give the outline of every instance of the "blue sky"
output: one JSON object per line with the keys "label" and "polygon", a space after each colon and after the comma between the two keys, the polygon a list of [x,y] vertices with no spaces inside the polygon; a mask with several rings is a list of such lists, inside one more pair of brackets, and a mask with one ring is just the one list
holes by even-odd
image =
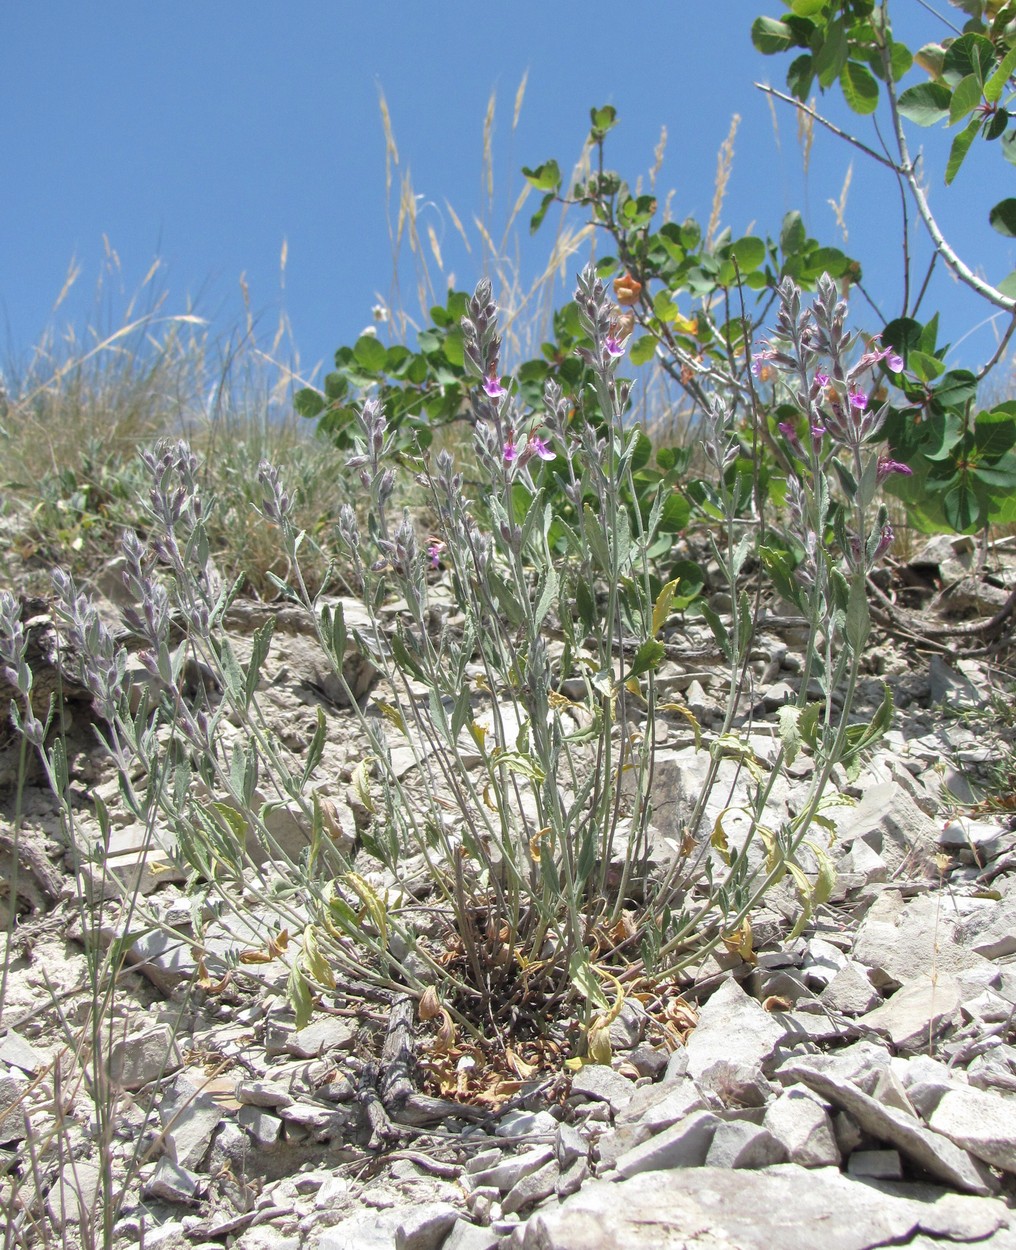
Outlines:
{"label": "blue sky", "polygon": [[[777,0],[609,4],[599,0],[525,0],[489,7],[459,0],[375,0],[369,5],[180,0],[179,4],[8,0],[0,16],[0,142],[4,173],[0,210],[0,356],[17,367],[40,337],[73,258],[82,270],[74,290],[55,315],[56,325],[116,324],[123,305],[158,256],[171,313],[193,306],[224,339],[242,322],[241,274],[262,334],[270,338],[283,307],[306,374],[369,324],[377,294],[390,298],[392,263],[385,214],[385,147],[377,99],[385,92],[403,171],[410,170],[424,225],[433,225],[446,267],[468,289],[481,273],[475,215],[501,227],[523,183],[518,170],[553,156],[570,168],[587,131],[589,106],[612,103],[621,115],[607,154],[631,181],[650,166],[664,124],[670,138],[656,190],[674,190],[674,215],[709,219],[718,148],[736,112],[741,118],[724,221],[736,232],[776,233],[785,210],[801,208],[811,235],[842,244],[828,200],[838,197],[850,159],[855,170],[847,203],[848,249],[863,261],[867,283],[889,315],[899,310],[899,198],[890,177],[827,133],[816,133],[809,176],[804,178],[792,111],[777,104],[780,144],[775,141],[770,109],[753,80],[783,85],[786,58],[761,58],[750,45],[750,24],[758,13],[780,14]],[[948,235],[995,282],[1016,267],[1013,247],[986,225],[988,207],[1008,193],[1014,170],[994,151],[977,153],[953,190],[940,185],[946,143],[936,132],[918,131],[913,141],[926,143],[932,198]],[[990,313],[946,279],[935,290],[953,340]],[[895,0],[897,33],[913,47],[946,31],[917,0]],[[535,197],[523,212],[517,235],[523,273],[542,270],[552,235],[547,227],[530,242],[526,225]],[[492,89],[496,91],[493,201],[483,185],[483,120]],[[102,312],[93,306],[103,262],[105,236],[119,257],[124,295],[107,283]],[[872,142],[871,124],[849,115],[836,93],[821,102],[830,115]],[[956,360],[974,366],[993,341],[984,328],[958,348]],[[474,249],[467,253],[449,217],[448,203],[466,227]],[[401,268],[408,310],[417,311],[410,264]],[[512,129],[514,97],[524,74],[529,75],[519,121]],[[284,290],[278,265],[285,240],[287,255]],[[858,300],[857,318],[873,322]]]}

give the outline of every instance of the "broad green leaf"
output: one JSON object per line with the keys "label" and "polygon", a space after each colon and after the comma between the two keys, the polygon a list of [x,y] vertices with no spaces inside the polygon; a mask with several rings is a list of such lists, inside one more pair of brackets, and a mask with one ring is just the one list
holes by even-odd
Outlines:
{"label": "broad green leaf", "polygon": [[1016,237],[1016,198],[1007,198],[995,204],[989,214],[989,221],[992,227],[999,233],[1008,237]]}
{"label": "broad green leaf", "polygon": [[980,123],[978,118],[973,118],[964,130],[956,134],[951,147],[946,169],[945,178],[946,185],[951,184],[959,170],[977,134]]}
{"label": "broad green leaf", "polygon": [[983,93],[985,100],[992,104],[997,104],[1000,98],[1008,80],[1016,70],[1016,45],[1008,50],[1008,52],[984,84]]}
{"label": "broad green leaf", "polygon": [[383,371],[387,357],[387,350],[382,342],[376,336],[369,334],[360,335],[353,348],[353,354],[358,365],[369,373],[379,373]]}
{"label": "broad green leaf", "polygon": [[752,42],[757,51],[765,55],[771,55],[783,52],[795,44],[792,30],[783,22],[769,17],[758,17],[752,25],[751,32]]}
{"label": "broad green leaf", "polygon": [[972,73],[983,83],[989,79],[995,60],[995,52],[991,41],[984,36],[972,32],[963,35],[952,42],[946,51],[943,66],[943,76],[953,86]]}
{"label": "broad green leaf", "polygon": [[952,94],[948,86],[942,82],[933,81],[919,84],[904,91],[899,97],[898,106],[900,113],[909,120],[920,126],[931,126],[948,117]]}
{"label": "broad green leaf", "polygon": [[747,273],[758,268],[766,262],[766,247],[764,241],[760,238],[752,236],[745,236],[730,245],[729,252],[735,258],[742,273]]}
{"label": "broad green leaf", "polygon": [[855,112],[861,115],[866,115],[875,111],[878,105],[879,91],[877,81],[867,68],[857,62],[847,61],[840,75],[840,84],[848,106]]}
{"label": "broad green leaf", "polygon": [[814,55],[814,72],[823,88],[828,88],[834,83],[847,63],[849,48],[845,26],[841,20],[835,19],[827,25],[825,38]]}
{"label": "broad green leaf", "polygon": [[960,81],[954,88],[950,104],[949,119],[950,125],[954,125],[970,114],[982,101],[981,83],[976,76],[971,74]]}
{"label": "broad green leaf", "polygon": [[801,251],[805,244],[807,237],[801,214],[795,209],[786,214],[782,222],[780,238],[780,247],[784,254],[788,256],[795,255]]}
{"label": "broad green leaf", "polygon": [[557,160],[550,160],[533,169],[523,167],[522,172],[527,181],[538,191],[554,193],[560,188],[561,176]]}
{"label": "broad green leaf", "polygon": [[600,108],[593,108],[589,111],[593,130],[604,134],[616,125],[617,113],[613,106],[608,105]]}
{"label": "broad green leaf", "polygon": [[319,416],[325,409],[327,405],[323,396],[313,388],[302,388],[293,395],[293,402],[296,412],[302,417],[313,419]]}
{"label": "broad green leaf", "polygon": [[1009,299],[1016,299],[1016,269],[1007,278],[1003,278],[998,285],[998,290]]}
{"label": "broad green leaf", "polygon": [[632,344],[629,354],[629,358],[632,364],[636,366],[643,365],[653,358],[657,344],[657,339],[651,333],[641,337]]}
{"label": "broad green leaf", "polygon": [[981,504],[976,491],[974,477],[969,473],[965,472],[960,474],[952,486],[944,495],[942,504],[944,513],[949,525],[958,532],[972,531],[980,527],[983,522]]}
{"label": "broad green leaf", "polygon": [[788,89],[793,96],[802,101],[807,99],[811,93],[814,76],[814,57],[809,53],[805,53],[793,60],[787,70],[786,81]]}

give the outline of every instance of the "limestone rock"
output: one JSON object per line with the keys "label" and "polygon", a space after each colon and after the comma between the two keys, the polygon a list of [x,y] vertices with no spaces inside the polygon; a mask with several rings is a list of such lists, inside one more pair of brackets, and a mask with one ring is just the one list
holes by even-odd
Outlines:
{"label": "limestone rock", "polygon": [[521,1250],[731,1250],[845,1250],[866,1250],[883,1245],[909,1243],[914,1235],[925,1231],[934,1238],[943,1224],[952,1227],[969,1211],[973,1236],[979,1239],[1003,1225],[1008,1213],[999,1201],[980,1199],[971,1207],[956,1208],[950,1201],[959,1197],[928,1186],[893,1186],[891,1192],[848,1178],[833,1169],[807,1171],[789,1163],[760,1171],[732,1171],[710,1168],[645,1173],[616,1184],[593,1181],[555,1210],[541,1210],[531,1217],[517,1243]]}
{"label": "limestone rock", "polygon": [[930,1043],[959,1020],[961,996],[957,979],[947,974],[934,976],[922,974],[907,983],[880,1006],[861,1017],[858,1023],[889,1037],[898,1053],[913,1054],[927,1049]]}
{"label": "limestone rock", "polygon": [[807,1091],[799,1088],[792,1088],[784,1091],[766,1110],[763,1125],[783,1146],[790,1162],[806,1167],[840,1166],[840,1155],[831,1118],[825,1107]]}
{"label": "limestone rock", "polygon": [[1016,1173],[1016,1101],[984,1090],[969,1087],[948,1090],[939,1101],[929,1119],[930,1126],[964,1149],[990,1164],[1011,1173]]}
{"label": "limestone rock", "polygon": [[727,1102],[748,1106],[763,1106],[770,1088],[763,1072],[785,1034],[783,1026],[731,978],[714,993],[700,1011],[698,1022],[687,1043],[689,1073],[700,1087],[711,1089]]}
{"label": "limestone rock", "polygon": [[991,1194],[996,1188],[993,1177],[980,1162],[945,1138],[933,1132],[905,1113],[886,1107],[847,1081],[836,1081],[808,1064],[799,1062],[784,1066],[780,1075],[802,1081],[829,1102],[849,1112],[863,1129],[877,1139],[893,1145],[933,1176],[965,1192],[981,1195]]}

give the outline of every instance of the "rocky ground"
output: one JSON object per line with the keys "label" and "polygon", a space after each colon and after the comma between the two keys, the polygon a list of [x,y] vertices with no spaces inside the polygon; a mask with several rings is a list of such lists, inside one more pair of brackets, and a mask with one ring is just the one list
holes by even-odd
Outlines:
{"label": "rocky ground", "polygon": [[[591,1250],[687,1247],[850,1250],[963,1242],[1016,1250],[1016,828],[1008,813],[1016,787],[1007,719],[1016,714],[1004,664],[1012,657],[1009,594],[1016,581],[1004,543],[980,575],[969,540],[936,540],[898,571],[875,606],[882,627],[861,699],[877,702],[884,679],[896,694],[897,721],[856,782],[837,778],[841,802],[830,808],[837,887],[799,938],[788,940],[797,903],[791,888],[775,890],[754,922],[754,950],[710,955],[666,1001],[629,1001],[611,1027],[614,1063],[528,1073],[467,1105],[427,1089],[412,1063],[426,1060],[434,1028],[415,1019],[412,1003],[341,987],[300,1030],[285,1004],[285,953],[237,966],[236,953],[263,951],[269,922],[255,882],[235,906],[203,917],[199,950],[183,877],[163,850],[146,845],[118,799],[117,780],[91,738],[89,705],[71,700],[70,763],[80,837],[97,837],[94,797],[102,797],[114,817],[101,924],[83,916],[77,900],[84,866],[70,851],[53,799],[39,777],[23,793],[17,896],[11,894],[16,742],[0,755],[2,901],[18,910],[0,1026],[0,1197],[7,1216],[4,1245],[84,1245],[100,1182],[99,1129],[87,1088],[90,1005],[85,942],[123,939],[131,954],[106,1025],[111,1083],[108,1165],[127,1189],[113,1231],[117,1247],[261,1250]],[[280,614],[260,693],[280,739],[297,752],[324,708],[329,734],[317,775],[352,848],[358,819],[349,773],[358,753],[355,726],[306,623],[288,609]],[[773,621],[760,632],[742,725],[761,761],[773,750],[777,709],[793,694],[807,640],[794,620]],[[680,717],[665,725],[656,758],[655,820],[665,829],[695,792],[706,763]],[[660,678],[709,731],[721,705],[720,665],[670,658]],[[297,812],[277,809],[275,837],[296,856],[307,837]],[[47,607],[37,602],[33,637],[41,674],[46,669]],[[238,645],[267,609],[248,604],[231,618]],[[135,889],[161,926],[138,926],[125,911]],[[806,761],[776,787],[773,802],[792,805]],[[681,635],[693,649],[707,638],[693,623]]]}

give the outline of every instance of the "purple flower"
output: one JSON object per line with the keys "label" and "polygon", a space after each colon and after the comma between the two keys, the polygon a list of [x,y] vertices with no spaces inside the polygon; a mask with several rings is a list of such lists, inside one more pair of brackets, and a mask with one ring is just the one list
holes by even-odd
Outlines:
{"label": "purple flower", "polygon": [[885,363],[890,371],[896,373],[901,372],[904,368],[904,360],[895,352],[891,349],[889,349],[885,359]]}
{"label": "purple flower", "polygon": [[511,438],[505,442],[503,450],[503,457],[505,462],[510,464],[518,458],[519,454],[519,450],[517,445],[513,438]]}
{"label": "purple flower", "polygon": [[752,358],[751,371],[754,376],[758,377],[762,380],[766,380],[763,374],[763,362],[771,360],[775,358],[777,353],[771,348],[766,348],[753,354]]}
{"label": "purple flower", "polygon": [[431,569],[438,569],[440,565],[440,558],[445,546],[441,540],[433,539],[427,549],[427,554]]}
{"label": "purple flower", "polygon": [[815,385],[820,388],[824,388],[829,385],[829,375],[819,371],[815,376]]}
{"label": "purple flower", "polygon": [[868,403],[868,397],[864,392],[851,390],[848,395],[851,406],[859,410],[865,409]]}
{"label": "purple flower", "polygon": [[489,375],[485,377],[482,384],[485,392],[491,399],[498,400],[508,393],[505,388],[501,386],[500,381],[496,373],[492,371]]}
{"label": "purple flower", "polygon": [[876,475],[878,484],[884,482],[886,478],[893,474],[912,475],[913,470],[905,464],[896,461],[887,456],[879,456]]}
{"label": "purple flower", "polygon": [[821,442],[822,438],[827,432],[826,427],[819,425],[811,425],[811,434],[814,446],[817,448]]}
{"label": "purple flower", "polygon": [[604,347],[608,356],[612,358],[616,358],[621,357],[624,353],[624,347],[616,337],[612,334],[607,336],[604,343]]}
{"label": "purple flower", "polygon": [[779,422],[777,428],[791,444],[795,446],[799,445],[799,441],[796,429],[793,424],[786,422]]}
{"label": "purple flower", "polygon": [[534,435],[529,438],[527,445],[527,449],[543,460],[552,460],[556,458],[556,453],[551,449],[546,440],[542,436]]}

